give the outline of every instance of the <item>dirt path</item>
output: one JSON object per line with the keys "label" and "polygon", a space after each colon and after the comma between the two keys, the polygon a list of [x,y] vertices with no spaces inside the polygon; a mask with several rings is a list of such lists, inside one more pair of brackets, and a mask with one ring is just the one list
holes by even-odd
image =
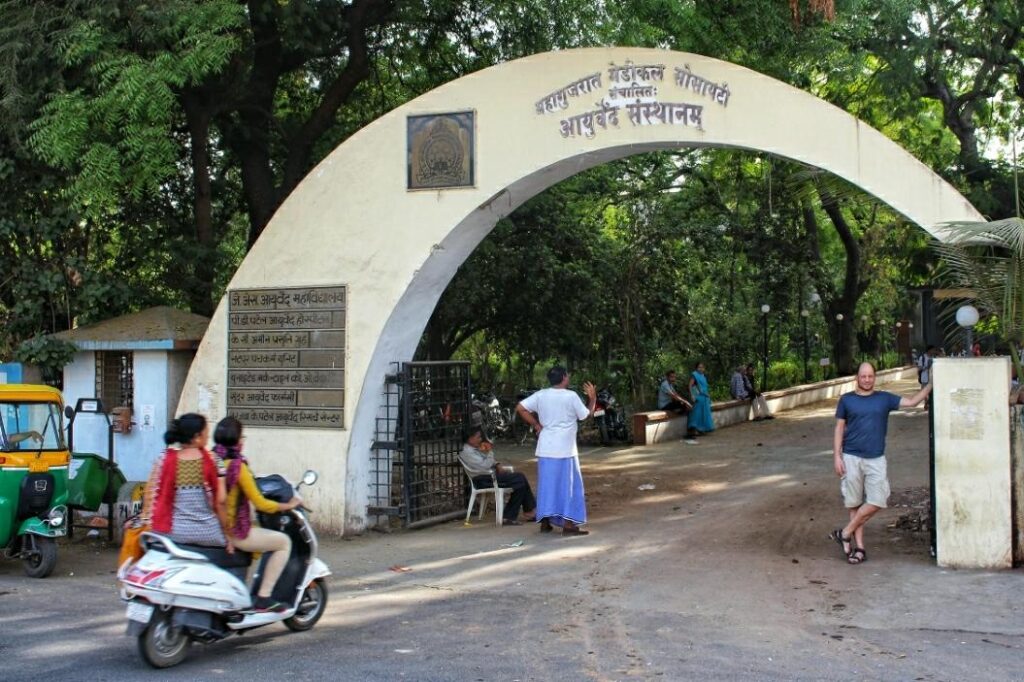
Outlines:
{"label": "dirt path", "polygon": [[[1019,679],[1024,636],[1019,572],[943,571],[928,556],[927,533],[913,530],[920,513],[909,507],[890,507],[873,520],[867,533],[868,563],[849,567],[825,535],[844,518],[830,453],[834,403],[825,403],[778,416],[774,421],[726,428],[693,446],[677,443],[642,448],[588,449],[582,457],[593,534],[579,539],[538,534],[533,526],[494,528],[492,514],[466,528],[460,521],[422,530],[325,541],[321,552],[333,571],[329,612],[312,632],[295,637],[280,628],[198,650],[184,667],[160,674],[162,679],[222,677],[228,660],[232,678],[296,675],[295,660],[304,661],[300,679],[533,680],[706,679],[723,680],[987,680]],[[12,561],[0,567],[0,615],[18,613],[17,619],[0,618],[6,653],[28,680],[46,652],[30,636],[58,618],[68,623],[68,603],[95,615],[96,626],[63,629],[62,641],[85,657],[95,675],[82,677],[82,659],[46,660],[46,670],[78,679],[120,679],[139,672],[110,579],[111,552],[86,543],[66,551],[60,575],[42,585],[21,579]],[[920,504],[928,483],[926,415],[918,410],[891,416],[888,449],[894,502]],[[513,461],[535,481],[531,452],[499,445],[499,460]],[[890,390],[910,391],[907,382]]]}
{"label": "dirt path", "polygon": [[[1006,679],[1024,644],[1024,617],[1006,598],[1017,586],[1020,573],[948,572],[936,568],[930,557],[927,531],[912,531],[928,498],[927,415],[918,409],[892,415],[888,444],[894,504],[910,504],[882,511],[870,524],[866,539],[869,562],[850,567],[825,535],[845,518],[831,461],[834,401],[780,415],[776,420],[724,429],[693,446],[680,443],[618,449],[590,448],[581,455],[593,535],[568,539],[537,534],[533,528],[493,528],[491,517],[468,528],[455,524],[382,539],[413,572],[384,580],[387,584],[421,582],[425,571],[434,587],[454,594],[504,592],[515,605],[485,597],[487,606],[507,620],[507,627],[497,628],[485,618],[474,618],[480,634],[501,632],[509,646],[503,660],[517,652],[527,662],[522,679],[549,679],[573,670],[568,679],[612,680],[632,677],[684,679]],[[499,446],[499,459],[515,463],[535,481],[531,452]],[[905,381],[888,389],[907,393],[917,386]],[[371,537],[355,541],[360,547],[382,541]],[[522,539],[523,547],[500,548]]]}

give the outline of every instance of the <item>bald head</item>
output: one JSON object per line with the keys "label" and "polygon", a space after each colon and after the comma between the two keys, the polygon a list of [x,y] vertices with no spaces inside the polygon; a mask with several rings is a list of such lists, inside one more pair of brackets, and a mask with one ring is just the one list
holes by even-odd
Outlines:
{"label": "bald head", "polygon": [[875,367],[869,362],[864,362],[859,365],[857,376],[857,387],[856,391],[859,393],[870,393],[873,391],[876,377]]}

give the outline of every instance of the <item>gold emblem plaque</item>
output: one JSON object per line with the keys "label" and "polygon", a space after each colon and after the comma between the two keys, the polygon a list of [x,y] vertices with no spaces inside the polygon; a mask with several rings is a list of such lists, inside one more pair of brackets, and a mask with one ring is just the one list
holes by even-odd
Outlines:
{"label": "gold emblem plaque", "polygon": [[475,183],[475,113],[470,111],[452,113],[411,116],[407,119],[407,186],[409,190],[473,187]]}

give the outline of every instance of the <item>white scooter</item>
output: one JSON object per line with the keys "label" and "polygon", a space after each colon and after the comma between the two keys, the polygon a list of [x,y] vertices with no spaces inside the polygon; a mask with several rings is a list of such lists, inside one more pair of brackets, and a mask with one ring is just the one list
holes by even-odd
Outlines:
{"label": "white scooter", "polygon": [[[127,600],[128,635],[138,637],[138,651],[146,662],[155,668],[168,668],[183,661],[193,640],[208,643],[270,623],[282,622],[294,632],[311,629],[324,613],[328,596],[325,580],[331,570],[317,557],[318,543],[304,509],[300,507],[280,514],[259,514],[260,526],[285,532],[292,540],[291,555],[273,591],[273,599],[289,606],[284,612],[259,612],[252,610],[255,593],[268,557],[264,555],[254,575],[251,589],[245,586],[245,577],[253,555],[237,550],[231,555],[224,548],[177,544],[159,533],[142,533],[142,542],[147,551],[137,563],[126,561],[118,571],[122,599]],[[282,503],[294,495],[293,487],[278,475],[256,480],[263,496]],[[315,472],[307,471],[299,485],[311,485],[318,479]]]}

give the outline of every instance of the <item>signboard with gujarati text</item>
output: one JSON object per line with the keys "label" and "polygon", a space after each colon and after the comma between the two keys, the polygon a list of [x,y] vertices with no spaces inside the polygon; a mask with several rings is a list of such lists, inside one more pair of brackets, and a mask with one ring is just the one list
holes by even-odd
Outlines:
{"label": "signboard with gujarati text", "polygon": [[227,413],[249,426],[344,429],[346,286],[327,287],[288,287],[228,291]]}

